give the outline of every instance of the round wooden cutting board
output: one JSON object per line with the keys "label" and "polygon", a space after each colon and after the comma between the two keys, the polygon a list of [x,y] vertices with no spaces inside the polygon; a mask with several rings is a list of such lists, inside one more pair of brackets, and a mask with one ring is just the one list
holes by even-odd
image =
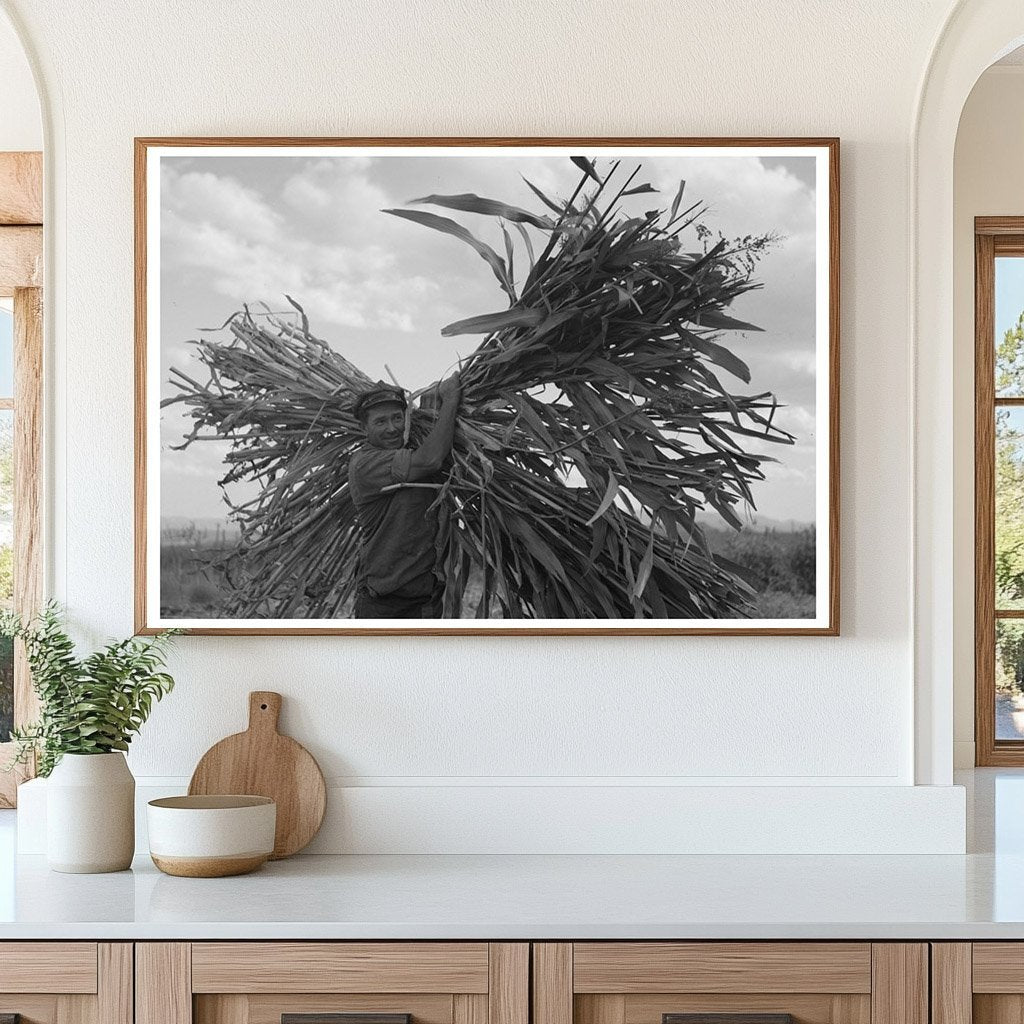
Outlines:
{"label": "round wooden cutting board", "polygon": [[250,692],[248,729],[219,741],[199,761],[189,784],[188,795],[241,794],[265,796],[274,799],[277,805],[275,844],[271,859],[280,859],[298,852],[310,842],[320,828],[326,809],[326,789],[322,772],[312,755],[294,739],[281,735],[277,730],[282,698],[277,692]]}

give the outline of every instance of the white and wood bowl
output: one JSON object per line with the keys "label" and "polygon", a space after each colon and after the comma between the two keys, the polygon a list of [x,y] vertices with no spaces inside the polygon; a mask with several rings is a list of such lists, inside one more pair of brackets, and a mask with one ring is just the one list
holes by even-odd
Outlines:
{"label": "white and wood bowl", "polygon": [[247,873],[261,866],[272,855],[275,840],[276,804],[271,798],[262,796],[217,794],[160,798],[148,802],[147,816],[151,857],[155,865],[166,874],[188,877],[222,877]]}

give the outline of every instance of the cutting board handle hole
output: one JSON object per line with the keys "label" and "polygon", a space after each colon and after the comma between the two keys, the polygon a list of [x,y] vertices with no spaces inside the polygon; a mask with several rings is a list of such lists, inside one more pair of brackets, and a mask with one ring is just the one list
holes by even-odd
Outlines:
{"label": "cutting board handle hole", "polygon": [[267,710],[268,704],[264,703],[260,705],[261,710]]}

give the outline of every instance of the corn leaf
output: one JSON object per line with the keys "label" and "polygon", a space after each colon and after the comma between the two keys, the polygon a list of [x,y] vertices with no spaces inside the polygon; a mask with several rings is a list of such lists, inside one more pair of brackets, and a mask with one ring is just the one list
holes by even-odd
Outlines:
{"label": "corn leaf", "polygon": [[513,307],[506,310],[464,319],[445,326],[441,331],[441,335],[445,337],[469,334],[489,334],[502,330],[537,326],[545,318],[542,310]]}
{"label": "corn leaf", "polygon": [[409,204],[426,205],[434,205],[446,208],[501,218],[516,223],[529,224],[540,229],[550,230],[553,226],[551,219],[502,202],[480,197],[470,193],[454,195],[432,195],[410,200]]}
{"label": "corn leaf", "polygon": [[598,175],[592,163],[588,158],[580,156],[574,156],[570,158],[573,164],[580,168],[590,178],[599,184],[603,184],[601,179]]}
{"label": "corn leaf", "polygon": [[609,471],[607,487],[600,503],[597,509],[584,525],[588,527],[593,525],[596,521],[602,518],[607,510],[611,507],[615,499],[619,492],[619,484],[614,474]]}
{"label": "corn leaf", "polygon": [[491,267],[502,288],[507,292],[514,302],[515,297],[505,264],[491,247],[478,239],[464,227],[451,219],[424,212],[393,209],[387,209],[382,212],[418,223],[458,238],[473,248]]}
{"label": "corn leaf", "polygon": [[751,378],[748,366],[731,351],[709,339],[694,336],[694,344],[712,360],[717,365],[728,371],[748,384]]}
{"label": "corn leaf", "polygon": [[541,190],[534,185],[527,179],[523,177],[524,182],[547,207],[560,216],[565,212],[565,207],[558,205],[544,194]]}
{"label": "corn leaf", "polygon": [[763,332],[763,328],[731,317],[717,310],[711,309],[705,309],[700,312],[698,320],[701,326],[708,327],[719,330],[730,330],[748,332]]}
{"label": "corn leaf", "polygon": [[685,179],[681,179],[678,189],[671,205],[668,217],[668,222],[671,223],[676,219],[677,214],[684,192],[686,183]]}

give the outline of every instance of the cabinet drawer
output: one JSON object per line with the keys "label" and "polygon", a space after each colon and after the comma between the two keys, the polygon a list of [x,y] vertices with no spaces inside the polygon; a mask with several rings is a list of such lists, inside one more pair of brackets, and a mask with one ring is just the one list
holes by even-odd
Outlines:
{"label": "cabinet drawer", "polygon": [[973,943],[972,968],[972,991],[978,994],[1024,994],[1024,943],[1003,942]]}
{"label": "cabinet drawer", "polygon": [[933,979],[935,998],[934,1024],[1007,1024],[1024,1019],[1024,942],[977,942],[973,943],[937,943],[932,945]]}
{"label": "cabinet drawer", "polygon": [[62,942],[0,942],[0,1018],[17,1015],[22,1024],[132,1024],[132,947],[130,943]]}
{"label": "cabinet drawer", "polygon": [[928,950],[923,943],[881,944],[850,942],[592,942],[584,943],[539,943],[534,946],[534,1024],[928,1024]]}
{"label": "cabinet drawer", "polygon": [[5,942],[0,945],[0,993],[46,993],[89,994],[96,993],[98,979],[97,942]]}
{"label": "cabinet drawer", "polygon": [[372,992],[434,993],[488,993],[489,955],[488,943],[409,943],[196,943],[192,945],[192,987],[194,993],[349,993]]}
{"label": "cabinet drawer", "polygon": [[445,942],[204,942],[200,943],[141,943],[136,946],[137,1024],[407,1024],[529,1024],[529,946],[524,943]]}
{"label": "cabinet drawer", "polygon": [[871,993],[871,948],[869,943],[576,943],[573,952],[573,988],[576,993],[645,993],[668,992],[746,993]]}

